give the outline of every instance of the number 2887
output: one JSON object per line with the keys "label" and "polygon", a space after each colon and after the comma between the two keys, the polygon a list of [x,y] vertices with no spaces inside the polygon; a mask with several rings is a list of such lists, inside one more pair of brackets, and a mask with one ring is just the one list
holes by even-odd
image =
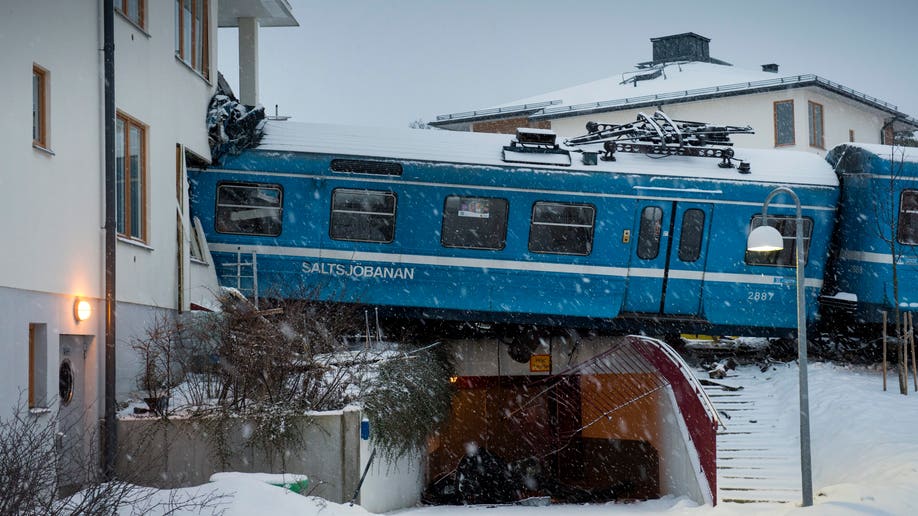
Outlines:
{"label": "number 2887", "polygon": [[764,291],[748,291],[747,294],[747,301],[760,302],[769,301],[774,298],[774,292]]}

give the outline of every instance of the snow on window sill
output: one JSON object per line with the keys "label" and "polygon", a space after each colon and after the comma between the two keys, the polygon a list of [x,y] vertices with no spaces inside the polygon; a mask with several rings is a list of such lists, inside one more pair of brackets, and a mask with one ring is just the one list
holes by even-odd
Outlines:
{"label": "snow on window sill", "polygon": [[136,240],[134,240],[122,235],[118,235],[117,238],[119,242],[123,243],[144,249],[150,251],[154,251],[155,249],[143,242]]}
{"label": "snow on window sill", "polygon": [[50,156],[55,156],[56,154],[50,149],[33,142],[32,147],[36,150],[46,154]]}

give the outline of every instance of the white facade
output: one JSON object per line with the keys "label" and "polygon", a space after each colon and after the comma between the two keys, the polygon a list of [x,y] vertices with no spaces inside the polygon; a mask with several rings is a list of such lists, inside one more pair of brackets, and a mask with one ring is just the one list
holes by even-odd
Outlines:
{"label": "white facade", "polygon": [[[0,367],[0,417],[7,419],[15,406],[28,407],[36,421],[59,409],[78,413],[87,436],[95,432],[103,412],[105,221],[103,30],[103,1],[74,0],[65,2],[4,2],[0,8],[0,85],[5,107],[0,120],[0,207],[5,221],[0,266],[0,348],[5,352]],[[205,56],[192,66],[177,55],[179,10],[176,1],[140,0],[142,14],[124,15],[119,10],[125,3],[114,1],[115,101],[117,115],[143,129],[139,147],[145,179],[140,188],[144,233],[140,239],[119,235],[116,247],[116,394],[119,399],[137,388],[137,359],[130,346],[159,314],[189,310],[193,305],[212,306],[219,287],[205,246],[199,259],[191,257],[193,223],[188,216],[186,158],[210,161],[205,114],[217,84],[217,27],[224,24],[220,11],[222,3],[241,13],[281,4],[281,23],[296,25],[285,0],[210,0],[202,23],[193,29]],[[37,142],[33,136],[34,74],[42,77],[46,133]],[[74,371],[74,396],[72,403],[59,403],[59,370],[66,361]],[[77,321],[73,306],[78,299],[88,301],[93,311],[87,320]]]}

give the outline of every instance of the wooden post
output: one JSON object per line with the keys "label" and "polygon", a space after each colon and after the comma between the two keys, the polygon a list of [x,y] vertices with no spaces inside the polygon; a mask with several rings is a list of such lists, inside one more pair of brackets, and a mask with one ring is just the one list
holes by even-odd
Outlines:
{"label": "wooden post", "polygon": [[883,391],[887,391],[887,311],[882,311],[883,319],[882,342],[882,361],[883,383]]}
{"label": "wooden post", "polygon": [[903,312],[903,329],[901,341],[899,345],[901,348],[899,354],[901,363],[899,367],[900,385],[902,394],[907,395],[907,389],[909,354],[909,347],[908,345],[912,335],[911,329],[909,323],[910,321],[909,312]]}
{"label": "wooden post", "polygon": [[915,392],[918,392],[918,365],[916,365],[916,359],[914,327],[914,323],[913,319],[914,315],[912,312],[909,312],[909,326],[911,329],[911,335],[910,339],[912,358],[912,369]]}

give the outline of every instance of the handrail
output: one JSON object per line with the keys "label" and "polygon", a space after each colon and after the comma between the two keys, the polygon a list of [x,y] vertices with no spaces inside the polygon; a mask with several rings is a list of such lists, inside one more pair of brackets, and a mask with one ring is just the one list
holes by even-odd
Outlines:
{"label": "handrail", "polygon": [[713,403],[710,399],[703,387],[693,373],[691,369],[680,355],[667,344],[659,340],[640,335],[630,335],[630,337],[657,348],[663,352],[668,358],[678,366],[686,380],[703,401],[707,412],[716,426],[726,428],[721,419]]}

